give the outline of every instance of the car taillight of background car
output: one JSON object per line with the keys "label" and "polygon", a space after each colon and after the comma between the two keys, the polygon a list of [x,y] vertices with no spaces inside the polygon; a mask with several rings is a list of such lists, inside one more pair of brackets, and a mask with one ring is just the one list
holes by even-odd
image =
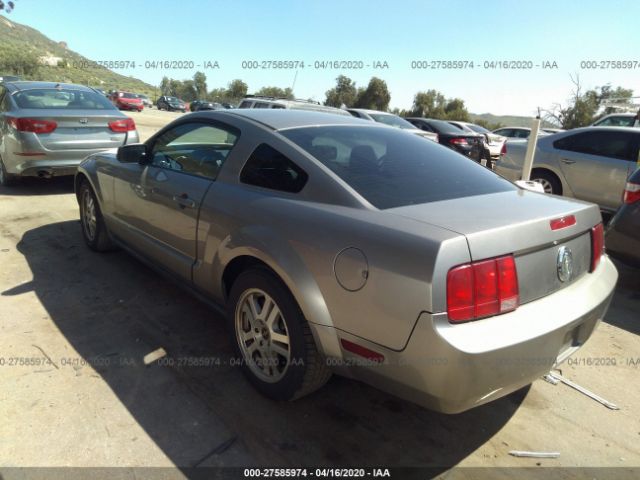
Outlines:
{"label": "car taillight of background car", "polygon": [[625,188],[623,198],[623,202],[626,204],[631,204],[640,201],[640,184],[637,183],[627,182]]}

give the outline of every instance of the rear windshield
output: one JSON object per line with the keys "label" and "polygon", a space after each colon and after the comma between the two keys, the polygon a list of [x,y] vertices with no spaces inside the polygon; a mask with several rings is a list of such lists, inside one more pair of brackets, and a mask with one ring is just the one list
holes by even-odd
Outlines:
{"label": "rear windshield", "polygon": [[491,133],[489,130],[481,126],[473,124],[467,124],[468,127],[475,132],[484,134]]}
{"label": "rear windshield", "polygon": [[119,92],[119,97],[123,98],[132,99],[137,99],[140,97],[137,95],[132,93],[122,92],[120,94]]}
{"label": "rear windshield", "polygon": [[301,147],[330,169],[374,206],[383,209],[433,202],[456,198],[516,190],[512,184],[466,157],[438,144],[407,132],[379,127],[357,126],[322,126],[284,130],[280,133]]}
{"label": "rear windshield", "polygon": [[459,134],[461,127],[455,127],[449,123],[445,121],[439,120],[429,120],[428,123],[430,125],[440,133],[446,133]]}
{"label": "rear windshield", "polygon": [[97,110],[114,110],[115,108],[107,98],[97,92],[66,89],[34,89],[16,92],[12,98],[13,98],[19,108],[30,109],[70,109]]}
{"label": "rear windshield", "polygon": [[416,128],[413,124],[401,118],[394,115],[377,114],[373,113],[368,114],[377,122],[396,127],[404,129],[408,129],[415,130]]}

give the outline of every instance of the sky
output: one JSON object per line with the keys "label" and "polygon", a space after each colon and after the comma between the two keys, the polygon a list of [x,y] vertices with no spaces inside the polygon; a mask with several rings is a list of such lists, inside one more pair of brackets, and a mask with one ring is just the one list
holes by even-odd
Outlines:
{"label": "sky", "polygon": [[[640,51],[638,47],[640,4],[637,0],[580,1],[542,0],[527,2],[500,0],[471,1],[459,0],[188,0],[176,1],[160,0],[15,0],[16,9],[6,16],[14,21],[28,25],[57,41],[66,41],[69,48],[92,60],[122,60],[136,63],[136,68],[115,71],[158,85],[164,75],[179,79],[191,78],[198,69],[206,74],[209,89],[225,86],[238,77],[248,84],[250,93],[264,86],[292,87],[296,97],[324,100],[326,91],[334,86],[336,77],[342,73],[364,87],[373,75],[385,80],[391,93],[391,108],[410,108],[416,92],[435,88],[446,96],[463,98],[470,112],[504,115],[534,115],[538,109],[566,102],[572,90],[571,76],[578,75],[584,90],[609,83],[632,89],[640,96]],[[304,61],[304,69],[249,69],[248,61]],[[582,62],[619,61],[635,61],[635,69],[587,68]],[[467,61],[467,69],[415,68],[415,61],[431,67],[431,61]],[[169,69],[155,68],[148,62],[174,60],[195,68]],[[515,61],[532,69],[498,69],[498,63]],[[342,69],[322,67],[322,61],[351,62],[338,67],[363,67]],[[541,68],[555,63],[558,68]]]}

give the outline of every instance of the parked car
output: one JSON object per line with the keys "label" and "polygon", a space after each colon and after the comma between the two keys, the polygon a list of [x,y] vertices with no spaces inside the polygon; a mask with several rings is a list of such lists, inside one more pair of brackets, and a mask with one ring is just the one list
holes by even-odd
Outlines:
{"label": "parked car", "polygon": [[546,127],[545,128],[541,128],[542,131],[548,134],[552,134],[559,133],[566,131],[566,130],[558,128],[554,128]]}
{"label": "parked car", "polygon": [[613,114],[607,115],[594,122],[591,126],[598,126],[602,127],[607,126],[635,127],[639,126],[637,113],[617,113]]}
{"label": "parked car", "polygon": [[410,133],[416,134],[423,137],[438,143],[438,134],[434,132],[422,130],[399,116],[385,112],[375,110],[354,108],[348,108],[347,111],[352,115],[357,118],[373,121],[404,130]]}
{"label": "parked car", "polygon": [[201,100],[196,100],[191,102],[189,108],[192,112],[203,110],[216,110],[224,108],[221,104],[214,102],[205,101]]}
{"label": "parked car", "polygon": [[0,83],[7,82],[11,82],[20,81],[22,80],[21,77],[13,75],[0,75]]}
{"label": "parked car", "polygon": [[600,213],[595,205],[523,190],[455,152],[404,131],[348,117],[317,112],[262,109],[200,111],[171,122],[144,143],[89,156],[79,168],[75,181],[83,239],[92,250],[103,251],[120,244],[151,266],[172,274],[178,282],[226,309],[230,338],[248,380],[262,393],[277,400],[296,399],[321,387],[334,370],[442,412],[459,412],[491,401],[529,384],[583,346],[606,311],[618,276],[615,268],[603,251],[603,232]]}
{"label": "parked car", "polygon": [[242,100],[238,105],[238,109],[281,109],[304,110],[329,113],[345,116],[351,116],[348,112],[344,110],[322,105],[318,102],[296,99],[295,100],[280,98],[263,96],[249,95]]}
{"label": "parked car", "polygon": [[187,107],[185,103],[181,100],[175,97],[171,96],[162,96],[157,99],[156,105],[159,110],[175,111],[186,112]]}
{"label": "parked car", "polygon": [[417,127],[425,131],[436,133],[440,144],[448,147],[478,162],[482,161],[483,149],[484,136],[476,133],[465,132],[443,120],[429,119],[418,117],[409,117],[405,119]]}
{"label": "parked car", "polygon": [[626,184],[623,196],[623,204],[609,223],[606,234],[606,239],[607,251],[613,256],[640,269],[640,169],[637,169],[628,180]]}
{"label": "parked car", "polygon": [[[598,204],[604,211],[615,212],[622,203],[622,194],[627,179],[636,167],[638,159],[640,142],[640,130],[617,127],[584,127],[540,138],[537,142],[531,179],[540,182],[547,193],[568,196]],[[512,143],[507,142],[506,155],[497,162],[496,172],[513,181],[520,180],[527,142]]]}
{"label": "parked car", "polygon": [[97,92],[106,97],[109,95],[103,90],[99,88],[94,88],[96,87],[92,88]]}
{"label": "parked car", "polygon": [[6,186],[15,182],[19,177],[26,176],[46,177],[75,174],[77,165],[89,154],[139,141],[139,137],[133,120],[117,110],[108,99],[87,86],[42,82],[19,81],[3,83],[0,87],[0,184]]}
{"label": "parked car", "polygon": [[493,170],[493,161],[500,156],[505,142],[506,142],[507,138],[496,134],[481,126],[469,122],[455,121],[448,121],[453,125],[466,132],[480,134],[485,137],[484,153],[483,157],[487,160],[487,166]]}
{"label": "parked car", "polygon": [[[492,131],[493,133],[511,139],[528,139],[531,132],[531,128],[523,127],[503,127]],[[544,136],[549,134],[542,129],[540,129],[538,133],[538,137]]]}
{"label": "parked car", "polygon": [[109,97],[111,101],[118,109],[122,110],[135,111],[139,112],[143,110],[144,106],[141,99],[136,94],[128,92],[118,91],[114,91]]}
{"label": "parked car", "polygon": [[141,101],[144,107],[151,108],[153,107],[153,103],[149,98],[147,95],[141,94],[137,94],[137,96]]}

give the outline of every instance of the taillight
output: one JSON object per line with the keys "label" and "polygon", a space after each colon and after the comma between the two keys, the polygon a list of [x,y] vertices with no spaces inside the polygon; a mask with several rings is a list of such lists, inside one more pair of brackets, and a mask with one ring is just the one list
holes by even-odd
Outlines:
{"label": "taillight", "polygon": [[451,144],[458,145],[467,145],[468,143],[467,139],[463,138],[453,138],[449,140],[450,145]]}
{"label": "taillight", "polygon": [[603,225],[604,224],[600,223],[591,229],[591,240],[592,248],[591,265],[590,272],[595,271],[599,264],[604,250],[604,230]]}
{"label": "taillight", "polygon": [[500,152],[500,156],[505,156],[507,153],[507,144],[506,140],[503,144],[503,145]]}
{"label": "taillight", "polygon": [[41,134],[45,134],[53,132],[57,128],[57,124],[55,121],[35,119],[33,118],[22,118],[8,117],[7,120],[9,124],[15,129],[22,132],[29,132]]}
{"label": "taillight", "polygon": [[134,120],[130,118],[125,118],[127,119],[123,119],[110,122],[108,125],[111,130],[115,132],[121,133],[135,130],[136,128]]}
{"label": "taillight", "polygon": [[631,204],[640,201],[640,184],[633,183],[631,182],[627,182],[625,188],[624,193],[623,200],[625,204]]}
{"label": "taillight", "polygon": [[456,267],[449,271],[447,277],[447,312],[450,322],[454,323],[468,321],[504,313],[515,310],[519,305],[519,291],[515,261],[513,255],[509,255],[498,258],[474,262]]}

